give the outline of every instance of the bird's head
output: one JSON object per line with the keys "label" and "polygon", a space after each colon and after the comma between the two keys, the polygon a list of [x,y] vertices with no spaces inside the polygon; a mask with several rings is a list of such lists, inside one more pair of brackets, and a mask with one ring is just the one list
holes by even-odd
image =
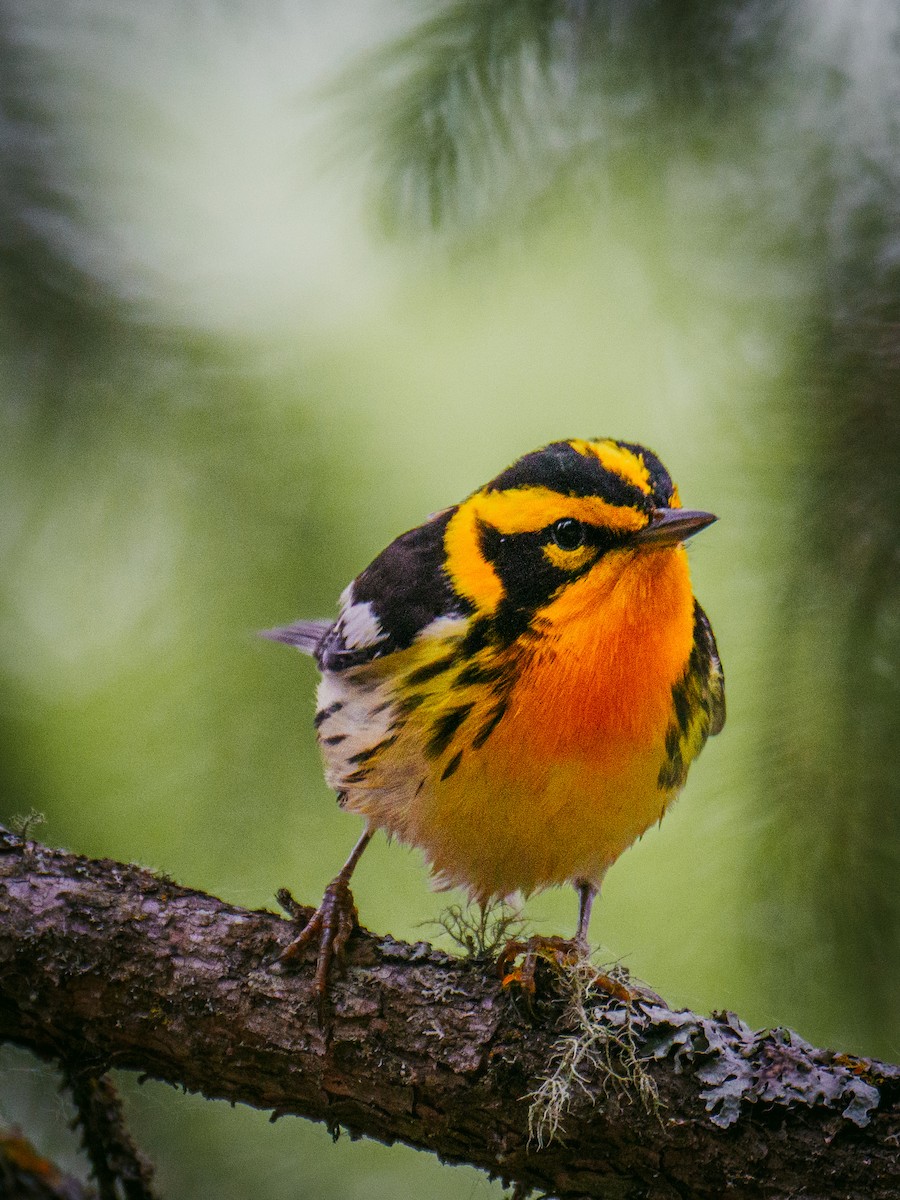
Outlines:
{"label": "bird's head", "polygon": [[658,457],[643,446],[606,439],[558,441],[522,457],[459,506],[448,523],[445,537],[446,569],[456,592],[465,598],[479,615],[497,617],[513,632],[524,628],[533,615],[585,577],[609,587],[634,569],[650,553],[664,551],[681,556],[681,543],[717,519],[712,513],[682,509],[675,486]]}

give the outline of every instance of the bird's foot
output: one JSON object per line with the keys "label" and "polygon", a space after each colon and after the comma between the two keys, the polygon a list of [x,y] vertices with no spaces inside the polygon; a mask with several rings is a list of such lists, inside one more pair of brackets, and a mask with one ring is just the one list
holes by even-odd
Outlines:
{"label": "bird's foot", "polygon": [[536,990],[536,978],[539,964],[544,963],[557,975],[568,969],[584,962],[592,973],[589,983],[623,1003],[630,1003],[636,995],[620,981],[605,973],[593,969],[588,962],[589,946],[578,938],[547,937],[536,935],[524,941],[514,939],[508,942],[498,957],[497,965],[504,989],[517,987],[530,999],[534,997]]}
{"label": "bird's foot", "polygon": [[524,940],[512,939],[506,944],[498,957],[497,966],[504,989],[515,986],[531,997],[536,992],[536,974],[539,962],[545,962],[558,973],[568,966],[573,965],[585,956],[585,951],[576,940],[536,935]]}
{"label": "bird's foot", "polygon": [[[339,875],[328,885],[319,906],[307,921],[298,935],[286,948],[279,957],[281,964],[289,964],[305,957],[312,948],[316,946],[316,966],[313,988],[321,1020],[325,1017],[329,976],[333,962],[342,960],[348,939],[358,926],[358,914],[347,879]],[[285,891],[278,893],[279,901],[295,919],[305,915],[308,910],[300,908]]]}

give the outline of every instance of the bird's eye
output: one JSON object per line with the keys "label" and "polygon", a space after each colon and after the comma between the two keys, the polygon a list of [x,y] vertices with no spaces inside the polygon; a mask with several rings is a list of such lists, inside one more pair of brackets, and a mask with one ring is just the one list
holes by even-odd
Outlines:
{"label": "bird's eye", "polygon": [[572,518],[560,518],[550,528],[551,537],[557,546],[566,551],[572,551],[582,546],[585,540],[585,530],[581,522]]}

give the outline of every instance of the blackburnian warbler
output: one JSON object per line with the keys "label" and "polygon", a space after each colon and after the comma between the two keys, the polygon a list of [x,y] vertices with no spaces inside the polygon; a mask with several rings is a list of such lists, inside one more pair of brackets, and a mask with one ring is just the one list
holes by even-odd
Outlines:
{"label": "blackburnian warbler", "polygon": [[337,621],[303,621],[265,634],[313,655],[322,673],[315,722],[329,780],[342,807],[366,818],[364,833],[313,917],[282,957],[291,958],[318,944],[316,991],[323,998],[332,955],[341,952],[357,918],[348,880],[377,828],[424,851],[438,888],[461,885],[479,902],[571,882],[581,895],[575,947],[586,953],[590,909],[608,867],[665,811],[684,784],[689,764],[725,721],[724,680],[711,625],[692,593],[684,541],[715,520],[711,513],[681,509],[674,483],[656,455],[639,445],[601,439],[560,441],[524,456],[467,499],[397,538],[344,590]]}

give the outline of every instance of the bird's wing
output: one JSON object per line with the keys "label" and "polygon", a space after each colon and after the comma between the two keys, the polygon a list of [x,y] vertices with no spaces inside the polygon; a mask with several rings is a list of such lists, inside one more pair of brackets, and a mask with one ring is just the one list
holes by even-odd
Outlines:
{"label": "bird's wing", "polygon": [[339,615],[335,622],[304,621],[263,634],[313,653],[322,671],[341,671],[367,664],[373,660],[408,647],[422,630],[438,618],[465,615],[467,603],[456,595],[444,570],[444,532],[454,509],[447,509],[394,540],[345,590],[341,598]]}
{"label": "bird's wing", "polygon": [[719,656],[716,641],[709,621],[702,607],[695,603],[695,652],[699,653],[703,680],[703,697],[710,715],[709,735],[716,735],[721,731],[725,723],[726,711],[723,668]]}

